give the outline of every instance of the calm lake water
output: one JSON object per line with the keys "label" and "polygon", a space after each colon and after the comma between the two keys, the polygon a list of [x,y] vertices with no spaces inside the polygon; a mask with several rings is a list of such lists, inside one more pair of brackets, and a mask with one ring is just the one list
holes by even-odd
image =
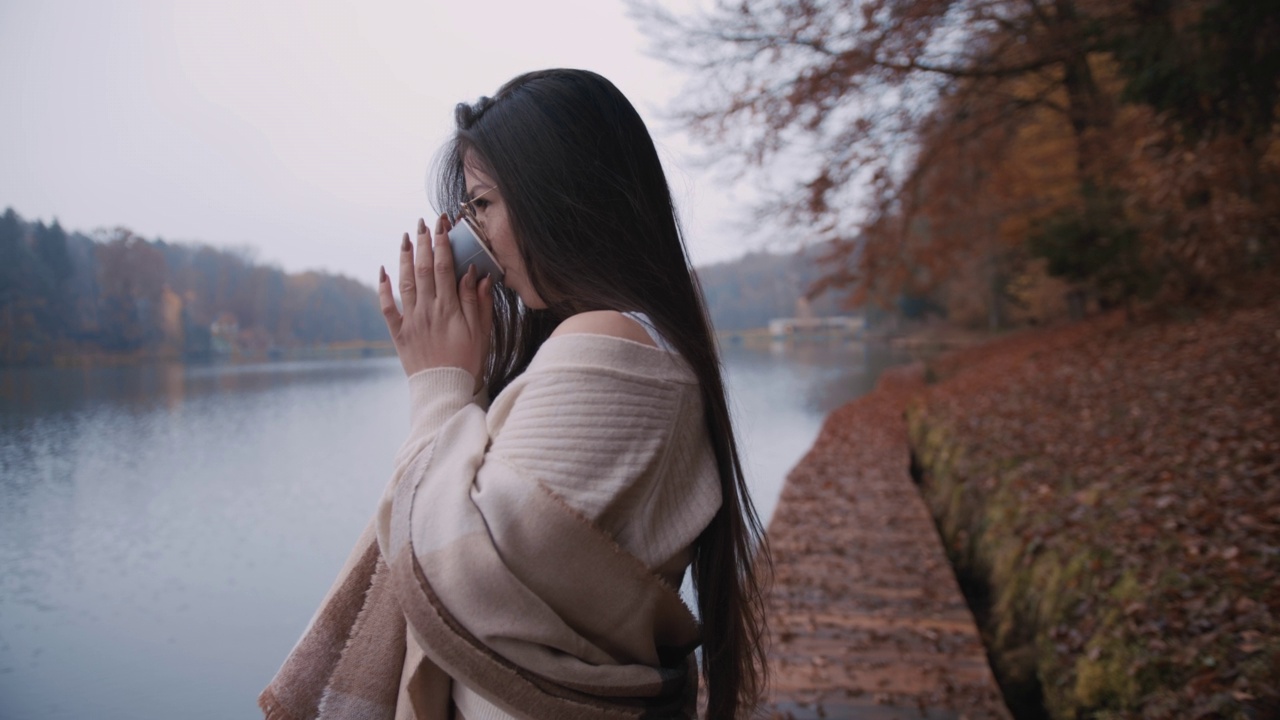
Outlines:
{"label": "calm lake water", "polygon": [[[181,717],[193,720],[261,717],[254,701],[296,641],[377,503],[408,422],[404,377],[395,358],[387,359],[229,366],[180,366],[0,371],[0,720],[140,720]],[[850,346],[781,354],[729,348],[726,352],[731,401],[756,502],[767,522],[788,471],[810,446],[827,412],[870,389],[881,369],[894,361],[887,351]]]}

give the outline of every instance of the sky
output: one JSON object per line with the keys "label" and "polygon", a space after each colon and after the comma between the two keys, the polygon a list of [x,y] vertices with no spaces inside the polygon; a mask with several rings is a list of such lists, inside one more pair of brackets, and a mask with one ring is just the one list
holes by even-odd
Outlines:
{"label": "sky", "polygon": [[432,156],[451,133],[453,106],[494,92],[506,80],[528,70],[559,66],[592,69],[613,81],[635,104],[654,136],[687,231],[690,255],[696,265],[734,258],[761,245],[744,238],[737,209],[746,191],[701,167],[696,158],[705,153],[663,115],[689,78],[646,53],[648,42],[620,0],[476,0],[467,2],[82,0],[0,0],[0,207],[11,207],[27,220],[59,221],[67,230],[91,231],[122,226],[144,237],[245,249],[257,260],[295,271],[318,270],[345,274],[373,284],[379,265],[394,266],[399,237],[432,211],[425,183]]}

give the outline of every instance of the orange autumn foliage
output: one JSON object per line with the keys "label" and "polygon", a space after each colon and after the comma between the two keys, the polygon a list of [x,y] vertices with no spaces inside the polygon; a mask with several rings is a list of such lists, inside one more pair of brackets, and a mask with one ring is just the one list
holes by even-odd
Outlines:
{"label": "orange autumn foliage", "polygon": [[1274,140],[1270,67],[1276,66],[1280,10],[1242,0],[1190,0],[1174,3],[1133,0],[823,0],[795,3],[767,0],[721,1],[679,17],[660,0],[628,0],[654,41],[654,53],[695,72],[695,80],[675,110],[694,135],[720,150],[719,160],[771,180],[760,216],[811,228],[814,239],[826,242],[828,273],[819,288],[847,291],[851,305],[918,299],[966,324],[1000,325],[1052,318],[1065,312],[1068,291],[1075,310],[1156,296],[1170,302],[1203,294],[1242,295],[1238,276],[1275,263],[1280,210]]}

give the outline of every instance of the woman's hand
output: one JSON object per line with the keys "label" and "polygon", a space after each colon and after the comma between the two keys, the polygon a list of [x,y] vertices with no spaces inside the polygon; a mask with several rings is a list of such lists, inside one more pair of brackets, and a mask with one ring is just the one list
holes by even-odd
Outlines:
{"label": "woman's hand", "polygon": [[418,222],[416,254],[407,232],[403,237],[400,256],[399,285],[403,312],[397,309],[389,278],[384,268],[380,269],[378,291],[381,308],[401,363],[407,375],[411,376],[422,370],[441,367],[457,367],[470,372],[476,379],[476,391],[479,390],[489,346],[493,319],[492,279],[487,276],[478,282],[474,265],[459,282],[455,280],[454,261],[447,234],[449,228],[447,216],[441,215],[436,224],[434,244],[423,220]]}

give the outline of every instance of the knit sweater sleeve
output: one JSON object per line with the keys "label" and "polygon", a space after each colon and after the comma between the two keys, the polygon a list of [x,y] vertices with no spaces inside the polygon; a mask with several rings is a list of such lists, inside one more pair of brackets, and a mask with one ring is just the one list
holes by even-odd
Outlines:
{"label": "knit sweater sleeve", "polygon": [[394,459],[392,478],[385,491],[379,506],[375,522],[379,547],[385,555],[390,549],[388,537],[392,499],[395,487],[406,474],[412,464],[424,454],[431,451],[436,437],[443,425],[461,411],[469,407],[481,412],[472,393],[474,378],[470,373],[459,368],[445,367],[420,371],[409,378],[410,431]]}
{"label": "knit sweater sleeve", "polygon": [[[714,460],[702,426],[700,397],[692,374],[673,364],[665,352],[616,339],[598,336],[574,336],[549,341],[527,371],[494,400],[487,413],[470,399],[471,375],[459,369],[427,370],[410,378],[410,433],[396,457],[392,480],[380,505],[377,526],[380,546],[386,551],[392,490],[422,455],[436,451],[473,455],[476,475],[458,480],[482,488],[487,464],[497,463],[554,492],[649,566],[657,567],[691,544],[718,509],[721,499]],[[448,447],[434,448],[435,438],[446,422],[464,423],[467,427]]]}
{"label": "knit sweater sleeve", "polygon": [[507,415],[501,398],[489,418],[494,438],[485,463],[500,462],[553,491],[649,566],[655,568],[692,543],[720,505],[719,489],[708,443],[703,442],[701,408],[694,383],[608,367],[581,364],[538,368]]}

